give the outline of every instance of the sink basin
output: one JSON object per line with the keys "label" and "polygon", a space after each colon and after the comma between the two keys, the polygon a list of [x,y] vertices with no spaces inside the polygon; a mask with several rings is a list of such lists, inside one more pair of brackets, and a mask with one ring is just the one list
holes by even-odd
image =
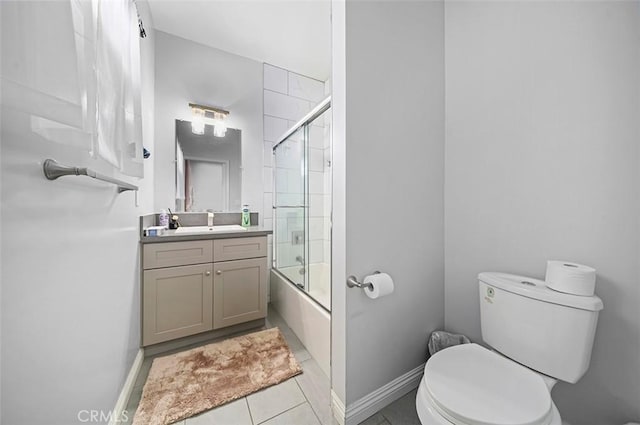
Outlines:
{"label": "sink basin", "polygon": [[168,234],[180,235],[191,234],[221,233],[228,232],[238,232],[247,231],[247,228],[243,227],[239,225],[218,225],[216,226],[193,226],[179,227],[179,228],[169,232]]}

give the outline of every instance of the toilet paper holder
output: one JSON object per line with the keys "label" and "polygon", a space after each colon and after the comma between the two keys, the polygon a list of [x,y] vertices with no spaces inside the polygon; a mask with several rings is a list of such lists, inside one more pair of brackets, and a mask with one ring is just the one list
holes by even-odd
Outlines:
{"label": "toilet paper holder", "polygon": [[[347,286],[350,288],[356,287],[359,288],[371,288],[373,284],[369,283],[363,283],[358,281],[356,276],[352,275],[350,275],[347,279]],[[376,271],[372,274],[380,274],[380,271]]]}

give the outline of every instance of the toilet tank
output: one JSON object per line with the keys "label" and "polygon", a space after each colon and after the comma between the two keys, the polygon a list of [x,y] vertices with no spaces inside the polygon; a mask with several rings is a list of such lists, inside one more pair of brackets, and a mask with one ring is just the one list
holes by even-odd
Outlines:
{"label": "toilet tank", "polygon": [[575,383],[584,375],[589,366],[599,311],[604,307],[600,298],[596,296],[580,296],[561,293],[547,288],[544,281],[526,277],[502,273],[480,273],[478,277],[480,302],[482,337],[485,342],[504,355],[524,365],[541,373],[566,382]]}

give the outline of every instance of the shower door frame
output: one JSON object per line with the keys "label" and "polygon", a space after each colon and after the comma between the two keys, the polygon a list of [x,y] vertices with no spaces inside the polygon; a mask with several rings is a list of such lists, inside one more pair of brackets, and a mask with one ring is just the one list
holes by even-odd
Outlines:
{"label": "shower door frame", "polygon": [[277,179],[274,171],[274,177],[272,183],[273,203],[272,207],[273,211],[274,235],[274,243],[272,263],[272,270],[284,279],[310,299],[325,310],[330,312],[330,309],[317,300],[309,293],[310,245],[308,238],[309,234],[309,147],[309,138],[310,136],[309,127],[311,123],[331,108],[331,96],[327,96],[306,115],[288,130],[284,134],[272,148],[272,154],[274,157],[274,169],[276,165],[275,158],[277,148],[286,141],[291,136],[303,128],[303,163],[305,172],[304,183],[303,212],[304,246],[303,250],[304,256],[304,265],[301,266],[306,269],[306,274],[302,286],[293,281],[281,271],[277,265],[278,252],[277,247],[278,242],[277,235],[277,201]]}

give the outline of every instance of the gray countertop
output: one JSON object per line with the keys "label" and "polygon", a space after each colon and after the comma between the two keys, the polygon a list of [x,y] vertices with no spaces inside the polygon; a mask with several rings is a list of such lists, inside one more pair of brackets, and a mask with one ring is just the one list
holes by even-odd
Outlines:
{"label": "gray countertop", "polygon": [[222,232],[199,234],[169,235],[155,236],[153,237],[143,236],[139,239],[142,244],[172,242],[180,241],[199,240],[219,239],[234,238],[249,237],[264,236],[272,234],[272,230],[259,226],[251,226],[245,231],[238,231]]}

